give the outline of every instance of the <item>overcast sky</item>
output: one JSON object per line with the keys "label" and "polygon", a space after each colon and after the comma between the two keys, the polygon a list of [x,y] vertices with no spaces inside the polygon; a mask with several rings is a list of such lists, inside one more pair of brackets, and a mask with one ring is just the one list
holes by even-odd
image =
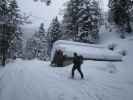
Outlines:
{"label": "overcast sky", "polygon": [[[31,21],[34,22],[26,27],[30,27],[28,26],[33,27],[38,27],[42,21],[43,23],[44,21],[45,27],[46,29],[48,26],[48,25],[55,16],[58,16],[60,20],[62,18],[60,13],[63,8],[65,2],[69,0],[52,0],[52,4],[50,6],[46,6],[45,4],[39,2],[35,2],[32,0],[18,0],[19,8],[20,6],[21,11],[27,13],[29,15],[31,15]],[[105,11],[107,11],[108,7],[107,9],[108,0],[99,0],[99,1],[101,4],[102,9]]]}

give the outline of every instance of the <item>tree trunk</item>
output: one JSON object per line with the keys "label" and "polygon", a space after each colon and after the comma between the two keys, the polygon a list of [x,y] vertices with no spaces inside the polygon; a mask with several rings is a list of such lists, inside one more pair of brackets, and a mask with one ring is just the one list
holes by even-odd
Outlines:
{"label": "tree trunk", "polygon": [[127,27],[126,31],[129,33],[133,32],[132,31],[131,24],[130,26],[130,21],[127,22]]}

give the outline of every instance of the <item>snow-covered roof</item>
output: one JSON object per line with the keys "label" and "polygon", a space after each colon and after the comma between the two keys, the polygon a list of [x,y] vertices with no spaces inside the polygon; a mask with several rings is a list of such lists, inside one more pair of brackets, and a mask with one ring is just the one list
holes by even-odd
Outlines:
{"label": "snow-covered roof", "polygon": [[88,44],[84,43],[69,41],[64,40],[60,40],[56,42],[55,42],[53,47],[51,59],[52,60],[56,50],[62,50],[64,55],[66,55],[68,57],[73,57],[73,53],[75,52],[79,55],[82,55],[84,58],[92,60],[97,60],[112,61],[120,61],[122,60],[122,56],[119,54],[115,52],[111,51],[104,47],[99,45]]}

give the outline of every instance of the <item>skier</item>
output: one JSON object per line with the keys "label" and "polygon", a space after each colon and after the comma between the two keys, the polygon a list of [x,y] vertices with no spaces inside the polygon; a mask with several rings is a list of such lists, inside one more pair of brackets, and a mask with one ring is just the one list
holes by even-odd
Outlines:
{"label": "skier", "polygon": [[81,70],[81,66],[83,62],[83,57],[82,56],[78,56],[77,53],[74,53],[73,62],[74,66],[73,64],[72,73],[72,78],[74,78],[74,74],[75,70],[78,70],[79,74],[80,72],[81,78],[82,80],[84,77],[83,72]]}

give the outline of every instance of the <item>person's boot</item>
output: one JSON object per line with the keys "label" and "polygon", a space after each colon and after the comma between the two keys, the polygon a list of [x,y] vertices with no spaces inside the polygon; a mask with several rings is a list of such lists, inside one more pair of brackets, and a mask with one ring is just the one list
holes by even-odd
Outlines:
{"label": "person's boot", "polygon": [[84,76],[82,72],[81,75],[81,79],[84,79]]}

